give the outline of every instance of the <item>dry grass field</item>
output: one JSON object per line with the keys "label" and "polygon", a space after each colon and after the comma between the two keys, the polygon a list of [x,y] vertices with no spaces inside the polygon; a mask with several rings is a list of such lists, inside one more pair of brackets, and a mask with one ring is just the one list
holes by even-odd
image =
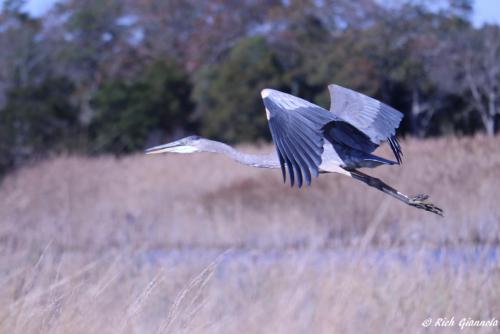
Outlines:
{"label": "dry grass field", "polygon": [[[459,321],[463,318],[477,320],[500,319],[500,138],[475,137],[403,142],[404,167],[386,167],[367,171],[407,194],[429,193],[432,200],[446,211],[444,218],[409,207],[371,188],[340,175],[323,175],[309,188],[299,190],[283,185],[279,171],[258,170],[238,165],[221,156],[201,154],[186,156],[177,155],[85,158],[72,156],[57,157],[19,170],[5,178],[0,187],[0,333],[415,333],[454,333],[460,331]],[[466,327],[465,332],[498,333],[498,327]],[[440,317],[455,318],[453,327],[437,327],[434,322]],[[433,319],[430,328],[423,327],[422,322],[429,317]],[[249,150],[268,150],[272,148],[243,148]]]}

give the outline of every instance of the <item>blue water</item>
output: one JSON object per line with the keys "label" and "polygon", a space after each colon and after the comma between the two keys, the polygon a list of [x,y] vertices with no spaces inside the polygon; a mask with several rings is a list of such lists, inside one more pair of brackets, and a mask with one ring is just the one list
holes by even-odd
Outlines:
{"label": "blue water", "polygon": [[293,265],[299,263],[315,267],[323,267],[360,262],[364,265],[376,266],[382,269],[395,265],[411,267],[415,265],[422,265],[430,271],[446,266],[459,269],[460,268],[476,266],[487,267],[500,267],[500,246],[487,247],[483,246],[452,246],[433,248],[425,248],[417,249],[409,247],[403,248],[371,248],[361,252],[353,248],[317,249],[270,249],[266,250],[254,249],[232,249],[198,248],[161,249],[149,250],[141,254],[141,262],[155,265],[172,266],[198,264],[207,264],[216,260],[218,268],[222,268],[227,265],[236,263],[243,266],[270,266],[289,263]]}

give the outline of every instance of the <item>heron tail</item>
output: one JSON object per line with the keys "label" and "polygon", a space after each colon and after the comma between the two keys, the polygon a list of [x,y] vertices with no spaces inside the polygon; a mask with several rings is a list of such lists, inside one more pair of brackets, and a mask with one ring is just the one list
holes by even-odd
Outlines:
{"label": "heron tail", "polygon": [[359,167],[368,167],[370,168],[379,166],[383,164],[390,165],[400,164],[398,162],[386,159],[382,157],[371,154],[366,153],[365,156],[360,164],[361,166]]}

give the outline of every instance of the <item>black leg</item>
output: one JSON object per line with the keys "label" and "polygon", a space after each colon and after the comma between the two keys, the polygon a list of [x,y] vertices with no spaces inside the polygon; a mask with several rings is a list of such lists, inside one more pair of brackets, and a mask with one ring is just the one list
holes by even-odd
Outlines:
{"label": "black leg", "polygon": [[443,210],[431,203],[426,200],[430,197],[428,195],[422,194],[412,197],[410,197],[398,191],[385,183],[379,179],[368,175],[361,172],[355,169],[347,169],[351,174],[351,176],[355,179],[363,182],[370,186],[375,188],[405,203],[411,206],[431,212],[441,216],[443,216]]}

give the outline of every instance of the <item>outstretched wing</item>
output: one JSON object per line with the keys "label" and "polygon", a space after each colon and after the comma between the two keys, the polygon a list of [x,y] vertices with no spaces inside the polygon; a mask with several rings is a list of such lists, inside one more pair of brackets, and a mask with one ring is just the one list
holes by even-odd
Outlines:
{"label": "outstretched wing", "polygon": [[293,187],[296,175],[298,187],[302,186],[303,176],[309,186],[311,182],[311,174],[317,176],[323,150],[323,127],[328,123],[335,119],[335,116],[326,110],[303,99],[271,89],[264,89],[261,93],[265,107],[273,140],[276,147],[280,163],[284,181],[286,181],[286,176],[285,165],[287,167],[291,185]]}
{"label": "outstretched wing", "polygon": [[348,123],[365,134],[377,146],[382,142],[387,140],[398,162],[401,163],[402,150],[395,136],[395,133],[404,115],[395,109],[377,100],[355,91],[338,85],[333,84],[328,86],[331,99],[331,104],[330,111],[340,119]]}

